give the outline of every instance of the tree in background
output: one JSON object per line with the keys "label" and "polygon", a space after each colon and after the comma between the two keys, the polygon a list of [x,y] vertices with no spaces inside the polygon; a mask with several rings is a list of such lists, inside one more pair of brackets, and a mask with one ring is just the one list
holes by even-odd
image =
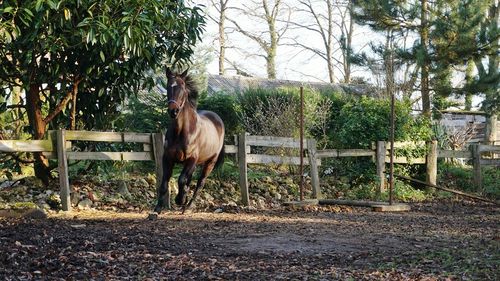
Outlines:
{"label": "tree in background", "polygon": [[392,92],[401,99],[406,99],[413,104],[420,100],[420,96],[413,98],[416,90],[416,84],[419,68],[414,62],[407,59],[402,55],[402,51],[407,50],[412,43],[412,39],[408,31],[395,26],[396,27],[381,30],[378,32],[383,33],[383,40],[377,41],[372,41],[368,44],[369,48],[369,52],[359,52],[351,57],[352,63],[365,68],[370,71],[373,77],[373,83],[378,90],[378,96],[389,98]]}
{"label": "tree in background", "polygon": [[[15,87],[20,87],[27,97],[15,106],[24,108],[28,116],[30,131],[34,139],[42,139],[48,127],[55,128],[76,128],[77,114],[93,119],[102,112],[104,107],[116,107],[122,99],[142,87],[151,87],[155,81],[145,75],[146,71],[160,66],[167,57],[171,64],[181,64],[186,62],[193,52],[192,48],[199,38],[203,29],[204,20],[198,7],[191,8],[184,5],[184,1],[132,1],[118,2],[110,0],[58,1],[49,0],[16,2],[4,1],[0,11],[0,67],[1,95],[5,105]],[[36,157],[35,174],[46,182],[48,178],[48,163],[40,152]],[[55,122],[62,114],[67,115],[64,122]],[[79,108],[79,102],[85,106]]]}
{"label": "tree in background", "polygon": [[414,47],[404,51],[414,50],[414,53],[410,56],[412,61],[417,64],[420,70],[420,86],[423,114],[430,115],[430,98],[428,80],[428,33],[427,10],[427,4],[426,0],[422,0],[422,3],[415,1],[404,2],[388,0],[380,1],[366,0],[356,1],[353,6],[353,17],[358,24],[363,25],[367,25],[375,31],[382,32],[396,32],[402,35],[408,30],[412,31],[414,36],[419,36],[419,41]]}
{"label": "tree in background", "polygon": [[[439,1],[434,8],[435,20],[434,28],[429,35],[434,49],[433,68],[436,78],[442,87],[437,88],[436,94],[445,98],[454,94],[466,97],[466,110],[472,95],[484,97],[482,108],[486,113],[487,121],[487,132],[485,138],[486,143],[493,144],[496,138],[496,116],[500,107],[499,93],[500,74],[498,68],[500,60],[498,58],[500,32],[498,28],[499,14],[499,0],[481,1]],[[465,78],[462,84],[457,87],[453,87],[451,81],[454,73],[453,69],[458,69],[464,73]]]}
{"label": "tree in background", "polygon": [[[481,66],[487,60],[494,60],[498,51],[498,28],[490,28],[488,36],[484,36],[485,25],[492,26],[493,18],[488,18],[488,7],[498,8],[498,0],[492,0],[485,1],[477,0],[436,1],[429,3],[425,0],[404,2],[396,1],[378,1],[367,0],[355,2],[355,19],[361,24],[365,24],[378,31],[398,29],[405,32],[409,32],[418,39],[413,46],[398,51],[399,57],[415,63],[420,71],[420,88],[423,113],[426,115],[430,114],[431,106],[431,90],[435,95],[436,105],[440,106],[438,97],[464,93],[464,89],[474,89],[470,87],[452,88],[451,78],[458,72],[464,72],[459,68],[472,59]],[[482,75],[490,79],[472,79],[478,82],[474,91],[476,95],[485,94],[490,91],[497,91],[498,79],[495,84],[491,82],[492,75]],[[481,70],[478,68],[478,75],[481,76]]]}
{"label": "tree in background", "polygon": [[500,109],[500,72],[499,68],[500,64],[499,51],[500,47],[499,43],[500,37],[499,22],[500,16],[499,5],[499,1],[490,1],[486,20],[481,23],[481,28],[479,32],[479,40],[477,41],[480,45],[487,46],[486,51],[487,56],[481,60],[479,57],[474,59],[478,74],[470,84],[470,88],[478,87],[484,95],[485,100],[483,103],[483,108],[487,115],[487,122],[485,140],[486,144],[494,144],[497,137],[497,120]]}
{"label": "tree in background", "polygon": [[[354,30],[354,23],[351,19],[352,1],[320,0],[300,0],[298,5],[295,9],[297,15],[303,14],[305,18],[299,17],[295,17],[291,24],[292,29],[305,31],[299,34],[311,33],[320,37],[321,44],[315,44],[316,41],[297,36],[294,40],[293,45],[304,49],[319,57],[326,62],[329,80],[330,84],[339,81],[350,84],[351,68],[352,42]],[[335,73],[337,71],[341,73],[342,78],[336,78]],[[335,54],[340,51],[340,55]]]}
{"label": "tree in background", "polygon": [[[243,7],[230,7],[238,12],[237,16],[230,15],[226,19],[232,23],[234,30],[256,43],[263,52],[263,53],[250,54],[265,58],[266,63],[267,77],[271,79],[276,79],[276,62],[277,50],[280,43],[289,26],[291,11],[284,1],[280,0],[254,0],[241,5]],[[252,27],[244,25],[245,20],[240,20],[247,17]],[[243,46],[239,46],[240,50],[248,50]],[[259,29],[260,26],[264,29]]]}
{"label": "tree in background", "polygon": [[227,47],[226,36],[226,13],[229,7],[228,4],[229,0],[210,0],[210,4],[216,9],[217,15],[214,16],[208,15],[210,19],[216,23],[218,27],[218,40],[219,44],[218,57],[218,63],[219,75],[224,75],[225,69],[225,63],[226,57],[225,55]]}

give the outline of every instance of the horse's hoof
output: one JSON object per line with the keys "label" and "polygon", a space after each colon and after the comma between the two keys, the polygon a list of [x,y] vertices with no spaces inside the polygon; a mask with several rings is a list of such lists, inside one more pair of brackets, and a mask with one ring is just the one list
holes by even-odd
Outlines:
{"label": "horse's hoof", "polygon": [[158,213],[156,212],[152,213],[151,212],[148,216],[149,221],[150,220],[154,220],[158,219]]}
{"label": "horse's hoof", "polygon": [[162,209],[162,207],[157,205],[154,209],[154,213],[160,214]]}

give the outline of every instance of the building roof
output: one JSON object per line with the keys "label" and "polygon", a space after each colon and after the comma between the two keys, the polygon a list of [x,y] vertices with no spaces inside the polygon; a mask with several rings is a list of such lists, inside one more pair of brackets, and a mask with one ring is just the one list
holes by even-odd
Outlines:
{"label": "building roof", "polygon": [[207,90],[209,95],[214,93],[221,92],[231,93],[236,92],[241,92],[251,87],[254,88],[258,88],[275,89],[283,87],[299,87],[301,86],[313,88],[319,90],[332,90],[337,92],[361,95],[372,95],[375,91],[373,87],[369,85],[360,85],[338,84],[319,82],[306,82],[289,80],[261,78],[238,76],[214,75],[209,73],[208,78],[208,86]]}

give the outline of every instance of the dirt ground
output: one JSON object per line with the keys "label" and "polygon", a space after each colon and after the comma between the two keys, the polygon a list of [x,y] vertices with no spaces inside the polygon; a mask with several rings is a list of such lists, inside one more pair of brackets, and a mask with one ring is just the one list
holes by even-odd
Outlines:
{"label": "dirt ground", "polygon": [[258,280],[500,280],[500,209],[491,205],[468,202],[412,204],[412,211],[404,213],[378,213],[365,209],[334,206],[293,209],[283,208],[265,211],[245,210],[234,208],[210,212],[192,212],[183,215],[176,211],[162,213],[158,219],[153,221],[147,219],[147,213],[113,213],[93,211],[49,214],[48,218],[0,218],[0,279],[5,280]]}

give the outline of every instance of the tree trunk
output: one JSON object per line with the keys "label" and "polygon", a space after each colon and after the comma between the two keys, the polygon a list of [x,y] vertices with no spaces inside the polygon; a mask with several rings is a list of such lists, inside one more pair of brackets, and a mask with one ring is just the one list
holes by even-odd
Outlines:
{"label": "tree trunk", "polygon": [[267,65],[267,70],[268,78],[271,79],[276,79],[276,66],[275,62],[277,50],[277,45],[278,41],[276,32],[274,24],[274,22],[270,22],[269,25],[270,39],[270,43],[269,47],[267,51],[267,59],[266,57]]}
{"label": "tree trunk", "polygon": [[[335,83],[334,63],[333,54],[333,41],[334,37],[333,30],[333,6],[331,1],[327,1],[327,7],[328,25],[327,36],[323,36],[323,39],[326,51],[326,56],[328,68],[329,79],[330,83]],[[317,15],[313,14],[315,18],[318,23],[318,28],[321,30],[319,22],[319,18]],[[312,12],[314,10],[311,8]],[[311,5],[312,8],[312,2]]]}
{"label": "tree trunk", "polygon": [[224,65],[225,55],[225,48],[226,50],[225,41],[225,32],[224,28],[225,24],[225,16],[227,1],[223,0],[220,0],[220,15],[218,24],[219,30],[219,75],[224,75],[225,69]]}
{"label": "tree trunk", "polygon": [[[42,116],[41,107],[41,102],[39,92],[39,86],[36,84],[31,84],[27,93],[26,100],[26,108],[28,116],[29,123],[33,131],[33,136],[35,140],[39,140],[43,139],[45,133],[46,125]],[[34,168],[36,176],[41,179],[44,184],[48,186],[49,180],[49,167],[47,159],[42,153],[38,152],[34,153],[35,163]]]}
{"label": "tree trunk", "polygon": [[275,8],[278,9],[279,3],[275,3],[276,7],[271,10],[270,12],[267,1],[263,1],[263,5],[265,10],[265,18],[268,25],[268,29],[270,37],[269,39],[270,41],[268,46],[266,49],[266,54],[267,74],[269,79],[276,79],[276,63],[275,63],[277,51],[278,43],[278,36],[275,25],[276,21],[276,16],[274,13]]}
{"label": "tree trunk", "polygon": [[346,48],[347,46],[346,52],[346,56],[344,64],[344,83],[348,84],[350,83],[351,75],[351,50],[354,25],[352,17],[352,1],[349,1],[348,7],[349,21],[349,29],[346,35]]}
{"label": "tree trunk", "polygon": [[497,128],[497,122],[498,122],[496,113],[491,115],[487,116],[486,121],[486,129],[485,140],[485,144],[491,145],[495,145],[496,144],[498,132]]}
{"label": "tree trunk", "polygon": [[[497,128],[497,124],[498,112],[494,109],[487,113],[486,128],[485,140],[486,144],[495,145],[497,140],[498,133]],[[488,15],[491,30],[498,30],[499,16],[499,12],[498,5],[493,2],[490,7]],[[489,75],[493,76],[497,76],[499,74],[499,70],[500,60],[497,53],[494,53],[488,56],[488,71]],[[498,94],[498,89],[493,88],[488,92],[486,96],[486,100],[490,100],[492,104],[495,98]],[[499,38],[492,42],[498,51],[499,44]]]}
{"label": "tree trunk", "polygon": [[429,34],[429,30],[427,17],[428,11],[428,5],[427,0],[421,0],[421,21],[420,34],[422,47],[424,55],[421,62],[422,66],[421,71],[421,88],[422,106],[423,114],[430,117],[431,113],[431,106],[429,86],[429,65],[427,56],[428,54]]}
{"label": "tree trunk", "polygon": [[329,82],[331,83],[335,83],[334,69],[332,56],[331,53],[330,49],[327,46],[327,53],[326,51],[327,57],[327,62],[329,78]]}
{"label": "tree trunk", "polygon": [[72,106],[70,116],[70,128],[71,130],[75,130],[76,128],[76,110],[77,102],[78,86],[80,82],[79,80],[75,79],[72,90]]}
{"label": "tree trunk", "polygon": [[273,56],[272,52],[268,54],[267,61],[267,74],[269,79],[276,79],[275,61],[275,51]]}

